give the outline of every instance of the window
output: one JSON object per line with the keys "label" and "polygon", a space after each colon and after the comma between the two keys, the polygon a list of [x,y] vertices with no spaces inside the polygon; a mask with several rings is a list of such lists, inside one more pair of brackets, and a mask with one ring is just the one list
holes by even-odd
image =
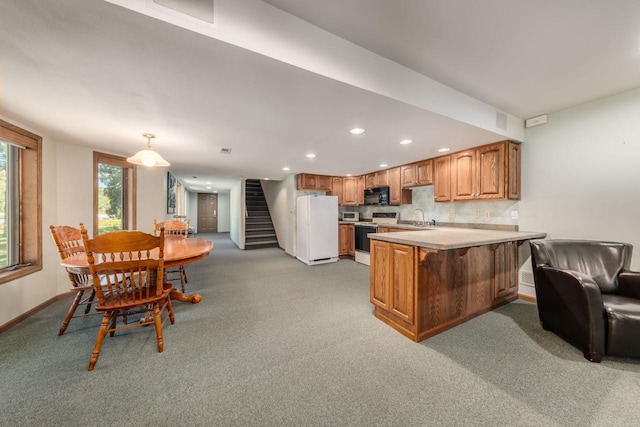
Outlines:
{"label": "window", "polygon": [[20,219],[20,207],[19,190],[20,186],[19,173],[19,148],[9,142],[0,140],[0,269],[13,268],[20,263],[19,251]]}
{"label": "window", "polygon": [[117,230],[136,229],[136,196],[135,192],[136,186],[136,170],[135,166],[127,162],[125,158],[102,153],[94,152],[94,235]]}
{"label": "window", "polygon": [[42,197],[41,178],[42,165],[41,161],[42,149],[42,138],[11,124],[0,120],[0,284],[42,269],[42,223],[41,201]]}

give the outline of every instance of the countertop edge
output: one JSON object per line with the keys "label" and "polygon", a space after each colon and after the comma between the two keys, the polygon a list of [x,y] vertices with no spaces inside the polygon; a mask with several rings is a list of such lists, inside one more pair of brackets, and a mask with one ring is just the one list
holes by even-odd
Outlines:
{"label": "countertop edge", "polygon": [[[515,231],[496,231],[482,230],[489,232],[481,234],[494,234],[483,237],[472,237],[467,241],[463,241],[448,243],[439,243],[435,241],[438,237],[442,238],[446,238],[448,229],[434,229],[430,230],[367,234],[371,239],[420,247],[431,249],[442,250],[457,249],[501,243],[513,241],[531,240],[546,237],[547,233],[541,232]],[[469,234],[477,234],[477,230],[468,228]],[[415,233],[421,233],[420,239],[415,237]],[[458,233],[462,229],[456,229]],[[412,233],[410,236],[406,233]]]}

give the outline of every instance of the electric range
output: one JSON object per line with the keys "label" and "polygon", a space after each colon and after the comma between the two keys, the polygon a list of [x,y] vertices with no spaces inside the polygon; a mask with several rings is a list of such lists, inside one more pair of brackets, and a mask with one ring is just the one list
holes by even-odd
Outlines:
{"label": "electric range", "polygon": [[366,236],[370,233],[376,233],[379,225],[390,225],[397,224],[399,219],[399,212],[374,212],[372,215],[372,222],[359,222],[355,223],[355,261],[368,265],[370,265],[370,239]]}

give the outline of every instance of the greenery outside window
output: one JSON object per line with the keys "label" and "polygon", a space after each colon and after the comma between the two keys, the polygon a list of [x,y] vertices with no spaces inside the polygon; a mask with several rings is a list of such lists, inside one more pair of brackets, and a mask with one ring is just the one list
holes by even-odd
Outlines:
{"label": "greenery outside window", "polygon": [[132,229],[136,229],[136,197],[135,193],[136,185],[136,170],[135,166],[127,162],[125,158],[102,153],[94,152],[94,236],[111,231]]}
{"label": "greenery outside window", "polygon": [[42,269],[42,214],[41,210],[42,190],[41,174],[42,168],[42,138],[0,119],[0,283],[4,283]]}
{"label": "greenery outside window", "polygon": [[19,250],[20,216],[20,207],[19,191],[20,187],[19,172],[20,165],[19,162],[19,147],[8,142],[0,140],[0,270],[5,269],[11,269],[20,264]]}

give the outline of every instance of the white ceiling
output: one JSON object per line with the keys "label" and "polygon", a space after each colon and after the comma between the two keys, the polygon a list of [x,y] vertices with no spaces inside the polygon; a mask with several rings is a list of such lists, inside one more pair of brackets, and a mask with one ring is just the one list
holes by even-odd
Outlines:
{"label": "white ceiling", "polygon": [[400,1],[384,0],[265,0],[265,1],[345,39],[523,119],[550,113],[640,86],[640,1],[634,0],[405,0]]}
{"label": "white ceiling", "polygon": [[[57,139],[85,145],[127,157],[145,146],[144,132],[158,134],[152,146],[172,163],[169,169],[192,190],[204,190],[206,184],[222,192],[240,177],[281,179],[291,173],[359,174],[376,170],[381,162],[393,166],[436,155],[436,149],[446,145],[454,150],[505,139],[505,131],[456,119],[472,108],[463,104],[452,114],[422,105],[448,102],[444,99],[425,99],[417,85],[403,89],[406,95],[395,97],[398,88],[375,90],[365,82],[383,78],[388,69],[360,64],[358,76],[365,84],[351,84],[354,80],[325,77],[327,66],[341,67],[334,56],[284,59],[284,46],[294,43],[304,47],[303,35],[324,35],[323,29],[338,36],[332,43],[344,43],[344,52],[367,54],[368,50],[415,71],[477,99],[479,103],[522,119],[550,112],[640,86],[640,1],[525,1],[351,0],[318,2],[306,0],[215,0],[213,28],[179,16],[158,17],[159,6],[150,0],[128,0],[141,14],[114,4],[123,0],[3,0],[0,16],[0,115]],[[290,16],[273,5],[304,19],[284,21],[300,35],[296,40],[282,38],[274,26],[270,33],[267,23]],[[245,15],[235,15],[235,31],[224,20],[242,5]],[[368,129],[357,138],[346,132],[355,125]],[[254,34],[242,40],[237,31],[243,25]],[[400,147],[399,140],[413,138],[414,144]],[[318,155],[313,161],[304,157],[309,151]],[[231,155],[220,154],[221,148],[231,148]]]}

